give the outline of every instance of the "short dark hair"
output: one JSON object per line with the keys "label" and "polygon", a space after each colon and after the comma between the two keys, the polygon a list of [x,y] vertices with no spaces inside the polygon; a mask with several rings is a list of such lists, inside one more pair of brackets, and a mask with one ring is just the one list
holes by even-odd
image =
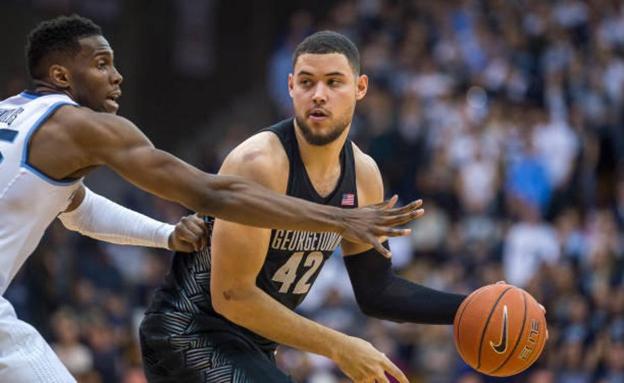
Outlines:
{"label": "short dark hair", "polygon": [[89,19],[74,14],[70,16],[62,16],[49,20],[40,23],[29,33],[26,46],[27,69],[30,76],[34,79],[41,78],[45,76],[44,68],[40,67],[45,58],[52,53],[58,52],[72,55],[76,55],[80,50],[79,39],[91,36],[102,35],[101,28]]}
{"label": "short dark hair", "polygon": [[339,33],[331,31],[320,31],[309,36],[300,43],[296,48],[293,54],[292,61],[293,69],[299,56],[303,54],[325,54],[336,53],[343,54],[347,59],[355,74],[359,76],[360,70],[360,57],[358,49],[350,39]]}

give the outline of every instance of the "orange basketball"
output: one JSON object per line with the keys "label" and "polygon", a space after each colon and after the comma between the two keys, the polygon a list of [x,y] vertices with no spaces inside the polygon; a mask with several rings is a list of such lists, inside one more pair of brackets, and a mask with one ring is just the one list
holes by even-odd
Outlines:
{"label": "orange basketball", "polygon": [[465,362],[479,372],[492,376],[503,377],[520,373],[529,367],[538,359],[545,345],[547,333],[547,326],[544,314],[537,301],[524,290],[508,284],[494,284],[485,286],[475,291],[466,298],[457,311],[454,322],[454,337],[456,348]]}

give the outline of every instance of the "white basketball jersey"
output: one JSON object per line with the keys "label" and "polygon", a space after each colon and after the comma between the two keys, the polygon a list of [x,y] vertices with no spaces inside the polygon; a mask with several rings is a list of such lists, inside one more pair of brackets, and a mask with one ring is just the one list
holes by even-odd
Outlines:
{"label": "white basketball jersey", "polygon": [[59,213],[65,210],[69,203],[71,197],[80,184],[79,180],[64,181],[51,179],[28,163],[29,142],[32,135],[59,107],[69,104],[78,105],[65,94],[53,94],[43,95],[24,92],[0,102],[0,294],[4,294],[9,284],[19,269],[40,241],[46,229]]}

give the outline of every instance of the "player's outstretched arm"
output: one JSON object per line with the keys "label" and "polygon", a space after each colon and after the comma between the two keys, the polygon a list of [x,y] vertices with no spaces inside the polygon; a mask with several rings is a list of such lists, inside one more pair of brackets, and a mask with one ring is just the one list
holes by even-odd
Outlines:
{"label": "player's outstretched arm", "polygon": [[[396,275],[391,269],[391,261],[383,256],[376,250],[367,245],[354,243],[344,239],[342,244],[344,259],[358,304],[364,313],[377,318],[401,322],[409,322],[431,324],[452,324],[457,310],[461,303],[465,299],[465,295],[448,293],[431,289],[411,282]],[[383,199],[383,185],[380,172],[374,160],[354,147],[358,187],[358,198],[361,204],[375,203]]]}
{"label": "player's outstretched arm", "polygon": [[74,138],[87,159],[87,166],[106,165],[137,186],[164,199],[175,201],[192,210],[243,224],[261,227],[316,231],[333,231],[341,233],[344,237],[359,242],[371,243],[383,254],[388,254],[376,237],[405,235],[410,231],[394,228],[422,215],[418,202],[397,209],[393,208],[393,202],[360,209],[342,209],[320,205],[274,193],[256,183],[239,177],[209,175],[165,152],[156,149],[142,132],[128,120],[112,115],[89,112],[79,109],[76,113],[89,113],[79,118],[83,125],[88,125]]}

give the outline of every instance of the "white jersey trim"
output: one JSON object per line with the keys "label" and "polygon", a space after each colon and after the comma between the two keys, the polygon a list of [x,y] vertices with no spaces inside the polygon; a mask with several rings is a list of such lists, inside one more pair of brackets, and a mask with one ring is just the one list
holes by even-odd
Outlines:
{"label": "white jersey trim", "polygon": [[50,177],[29,163],[28,158],[30,141],[32,136],[41,126],[45,122],[49,119],[56,110],[65,105],[78,106],[74,103],[65,101],[61,101],[51,105],[47,110],[33,125],[28,132],[27,136],[24,141],[24,145],[22,155],[21,166],[48,183],[57,186],[68,186],[80,181],[82,179],[61,180],[57,180]]}
{"label": "white jersey trim", "polygon": [[29,99],[33,100],[38,98],[44,96],[43,94],[38,94],[27,91],[24,91],[20,93],[19,96]]}

